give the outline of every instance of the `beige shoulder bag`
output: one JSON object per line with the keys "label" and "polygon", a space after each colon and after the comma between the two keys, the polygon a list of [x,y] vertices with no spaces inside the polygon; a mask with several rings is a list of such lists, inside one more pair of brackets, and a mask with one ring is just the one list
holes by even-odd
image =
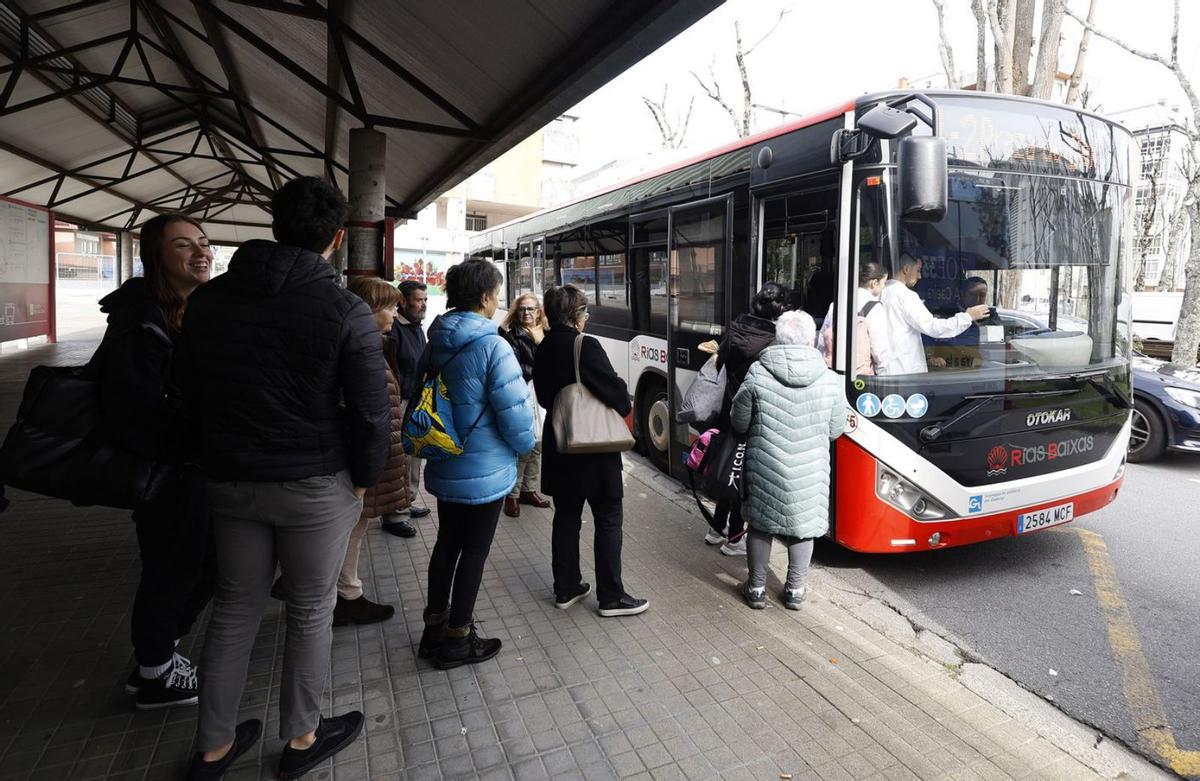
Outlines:
{"label": "beige shoulder bag", "polygon": [[633,447],[634,439],[622,416],[604,403],[585,387],[580,378],[580,358],[584,335],[580,333],[574,341],[574,360],[575,382],[559,391],[555,399],[552,423],[555,431],[557,448],[560,453],[575,454],[621,452]]}

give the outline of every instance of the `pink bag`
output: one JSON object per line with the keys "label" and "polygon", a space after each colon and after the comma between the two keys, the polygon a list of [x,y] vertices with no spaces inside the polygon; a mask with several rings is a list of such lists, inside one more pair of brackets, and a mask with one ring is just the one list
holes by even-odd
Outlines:
{"label": "pink bag", "polygon": [[686,460],[686,465],[691,472],[702,473],[705,466],[704,461],[712,441],[718,433],[718,429],[713,428],[705,431],[695,440]]}

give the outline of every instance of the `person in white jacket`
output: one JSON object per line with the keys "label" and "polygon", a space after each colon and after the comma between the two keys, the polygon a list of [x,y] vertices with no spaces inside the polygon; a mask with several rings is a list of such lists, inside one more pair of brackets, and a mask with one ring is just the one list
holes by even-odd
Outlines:
{"label": "person in white jacket", "polygon": [[[919,296],[912,288],[921,278],[922,261],[905,253],[901,255],[896,275],[885,284],[881,297],[888,324],[888,335],[890,342],[890,357],[879,374],[891,375],[924,373],[928,371],[922,334],[937,339],[947,339],[958,335],[971,326],[972,322],[986,318],[989,314],[989,307],[985,305],[972,306],[950,318],[937,318],[932,315]],[[945,361],[935,357],[932,361],[935,366],[945,366]]]}
{"label": "person in white jacket", "polygon": [[[889,275],[880,262],[864,261],[859,266],[859,285],[855,292],[854,304],[857,315],[855,327],[856,331],[854,354],[850,356],[855,376],[878,374],[891,358],[886,316],[879,298]],[[828,367],[832,367],[835,343],[833,333],[835,303],[831,303],[822,323],[816,346],[823,354]],[[858,327],[857,318],[862,318],[865,329]]]}

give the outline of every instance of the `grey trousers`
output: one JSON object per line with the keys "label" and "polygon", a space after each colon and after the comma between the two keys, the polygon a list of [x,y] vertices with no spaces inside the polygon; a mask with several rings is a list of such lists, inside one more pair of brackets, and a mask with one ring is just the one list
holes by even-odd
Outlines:
{"label": "grey trousers", "polygon": [[534,492],[538,490],[540,480],[541,464],[541,443],[539,439],[531,453],[518,457],[517,468],[517,480],[510,494],[510,498],[518,498],[521,492]]}
{"label": "grey trousers", "polygon": [[788,570],[785,590],[797,590],[803,587],[813,552],[813,540],[766,533],[751,528],[747,535],[748,586],[757,589],[765,587],[773,539],[779,539],[788,549]]}
{"label": "grey trousers", "polygon": [[200,699],[196,746],[199,751],[213,750],[232,741],[252,650],[278,561],[287,598],[286,611],[287,624],[280,703],[280,739],[292,739],[316,728],[329,672],[335,587],[351,532],[359,518],[363,503],[355,496],[348,471],[289,482],[210,482],[209,489],[218,566],[218,582],[200,668]]}

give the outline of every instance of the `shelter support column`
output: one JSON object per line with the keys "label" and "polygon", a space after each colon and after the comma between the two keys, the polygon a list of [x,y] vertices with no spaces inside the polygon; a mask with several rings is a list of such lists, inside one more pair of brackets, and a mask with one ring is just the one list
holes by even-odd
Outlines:
{"label": "shelter support column", "polygon": [[118,275],[118,284],[122,283],[127,280],[133,277],[134,262],[133,253],[133,235],[128,231],[120,231],[117,236],[119,270]]}
{"label": "shelter support column", "polygon": [[382,132],[369,128],[356,128],[349,131],[349,217],[347,223],[347,275],[381,276],[382,271],[382,222],[385,216],[386,188],[386,137]]}

